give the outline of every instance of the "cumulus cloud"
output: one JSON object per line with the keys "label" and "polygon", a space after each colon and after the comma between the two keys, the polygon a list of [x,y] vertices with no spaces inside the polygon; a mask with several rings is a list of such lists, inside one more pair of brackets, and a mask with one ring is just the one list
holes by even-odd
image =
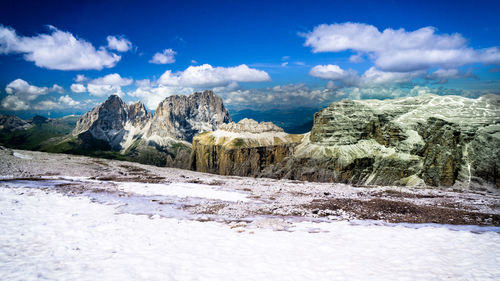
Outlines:
{"label": "cumulus cloud", "polygon": [[337,94],[335,90],[323,88],[321,89],[311,89],[305,84],[297,84],[279,85],[271,88],[257,89],[240,89],[224,92],[218,92],[217,94],[221,96],[225,104],[226,105],[234,109],[252,108],[253,109],[266,110],[274,108],[287,108],[310,107],[316,107],[326,105],[335,100]]}
{"label": "cumulus cloud", "polygon": [[23,100],[18,97],[14,95],[8,95],[2,100],[1,104],[4,109],[16,111],[29,109],[29,103],[25,100]]}
{"label": "cumulus cloud", "polygon": [[122,78],[119,74],[115,73],[113,74],[109,74],[103,77],[97,78],[90,81],[87,85],[87,91],[92,95],[100,97],[107,96],[113,94],[119,95],[123,95],[121,87],[130,85],[133,83],[133,79],[129,78]]}
{"label": "cumulus cloud", "polygon": [[319,65],[312,68],[309,74],[314,77],[320,78],[325,80],[329,80],[327,87],[330,88],[339,87],[365,87],[388,86],[399,84],[411,83],[414,79],[419,78],[430,81],[440,83],[446,82],[448,79],[452,79],[470,77],[475,77],[470,70],[466,74],[456,69],[439,69],[429,74],[426,70],[422,70],[407,72],[392,72],[379,70],[375,67],[371,67],[361,75],[351,69],[345,70],[336,65]]}
{"label": "cumulus cloud", "polygon": [[162,85],[179,87],[177,86],[190,87],[213,87],[224,86],[234,82],[256,82],[271,81],[271,79],[267,72],[251,68],[244,64],[233,67],[213,67],[207,63],[199,66],[189,66],[186,70],[173,73],[169,70],[162,74],[158,81]]}
{"label": "cumulus cloud", "polygon": [[347,86],[351,86],[359,84],[359,78],[357,72],[353,70],[345,70],[341,68],[337,65],[319,65],[314,67],[310,70],[309,75],[326,80],[336,81],[340,81],[343,85]]}
{"label": "cumulus cloud", "polygon": [[6,93],[10,95],[15,96],[22,100],[26,101],[30,101],[35,100],[38,96],[45,95],[50,92],[48,87],[39,87],[32,85],[25,81],[21,79],[16,79],[8,84],[5,89]]}
{"label": "cumulus cloud", "polygon": [[73,34],[60,30],[53,26],[49,26],[50,34],[40,34],[32,37],[26,36],[19,36],[14,29],[0,25],[0,54],[22,54],[25,60],[33,62],[39,67],[58,70],[84,70],[93,69],[100,70],[106,68],[114,67],[121,58],[120,56],[110,52],[104,47],[97,49],[90,43],[80,38],[76,38]]}
{"label": "cumulus cloud", "polygon": [[62,109],[73,108],[77,108],[81,106],[81,102],[73,100],[69,95],[64,95],[66,96],[62,96],[57,99],[57,103],[51,100],[47,100],[41,101],[34,105],[32,109],[39,110],[47,110]]}
{"label": "cumulus cloud", "polygon": [[52,92],[63,93],[64,89],[55,83],[52,87],[40,87],[32,85],[21,79],[16,79],[8,84],[5,89],[7,95],[1,102],[2,109],[15,111],[32,109],[37,110],[66,109],[80,107],[81,103],[72,99],[69,95],[60,96],[57,100],[47,100],[37,101],[40,97]]}
{"label": "cumulus cloud", "polygon": [[[437,34],[435,27],[426,27],[413,31],[407,31],[403,29],[386,29],[381,32],[374,26],[360,23],[343,23],[329,25],[323,24],[318,26],[308,33],[300,34],[306,38],[305,46],[311,47],[314,52],[340,52],[348,50],[355,51],[359,54],[367,53],[378,69],[388,72],[408,72],[429,69],[433,67],[454,68],[473,63],[500,64],[500,48],[495,47],[480,49],[474,49],[468,46],[467,40],[461,35],[457,33],[451,34]],[[354,56],[352,60],[358,60]]]}
{"label": "cumulus cloud", "polygon": [[74,78],[74,81],[79,83],[87,81],[88,79],[85,75],[79,74]]}
{"label": "cumulus cloud", "polygon": [[123,36],[119,37],[113,36],[107,36],[108,48],[112,50],[115,50],[121,52],[126,52],[132,48],[132,43],[124,37]]}
{"label": "cumulus cloud", "polygon": [[126,93],[130,96],[136,97],[140,99],[145,105],[148,109],[152,110],[156,110],[158,104],[162,101],[167,97],[173,95],[187,95],[192,93],[195,91],[193,88],[181,87],[173,87],[161,85],[153,86],[144,84],[142,87],[138,87],[136,90]]}
{"label": "cumulus cloud", "polygon": [[63,87],[60,86],[56,84],[55,84],[50,88],[50,92],[54,92],[62,94],[65,92]]}
{"label": "cumulus cloud", "polygon": [[87,91],[86,87],[85,86],[85,85],[79,83],[75,83],[70,86],[71,91],[75,93],[82,93]]}
{"label": "cumulus cloud", "polygon": [[154,55],[150,61],[149,60],[150,63],[159,64],[171,64],[175,62],[175,56],[177,53],[171,49],[166,49],[162,51],[164,52],[154,54]]}

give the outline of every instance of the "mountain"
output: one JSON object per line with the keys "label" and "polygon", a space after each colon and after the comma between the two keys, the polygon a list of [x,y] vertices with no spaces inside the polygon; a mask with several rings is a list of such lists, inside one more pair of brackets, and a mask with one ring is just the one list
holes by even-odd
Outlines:
{"label": "mountain", "polygon": [[0,114],[0,131],[5,132],[3,133],[11,132],[17,130],[25,130],[31,128],[32,126],[30,123],[16,116],[13,116]]}
{"label": "mountain", "polygon": [[238,110],[230,110],[231,116],[236,123],[245,118],[252,119],[259,122],[271,122],[284,130],[285,132],[293,134],[300,134],[308,132],[311,130],[313,123],[313,117],[315,112],[316,112],[321,108],[315,107],[317,108],[306,108],[284,109],[261,110],[261,111],[248,109]]}
{"label": "mountain", "polygon": [[191,143],[194,136],[200,132],[215,130],[219,125],[233,121],[228,111],[224,106],[221,98],[217,96],[211,91],[204,91],[203,93],[199,92],[194,93],[188,96],[176,95],[168,97],[159,104],[152,119],[150,128],[146,134],[147,137],[157,136],[159,138],[173,138]]}
{"label": "mountain", "polygon": [[191,162],[191,169],[202,172],[209,172],[224,175],[253,176],[258,176],[264,168],[272,164],[278,163],[288,156],[293,155],[293,147],[301,141],[303,135],[292,135],[285,133],[282,129],[270,122],[263,122],[259,123],[254,120],[245,118],[236,123],[222,124],[217,131],[203,133],[196,136],[193,140],[193,152]]}
{"label": "mountain", "polygon": [[75,126],[79,116],[68,116],[55,119],[42,117],[38,115],[28,120],[24,120],[15,116],[1,115],[0,113],[0,144],[7,147],[30,150],[40,150],[46,143],[51,141],[52,139],[64,136],[70,133]]}
{"label": "mountain", "polygon": [[[314,115],[314,124],[311,132],[295,138],[286,134],[270,143],[260,144],[256,141],[249,147],[244,137],[253,134],[244,130],[234,134],[226,134],[221,129],[195,137],[193,144],[194,156],[192,166],[197,170],[203,170],[207,167],[216,167],[205,171],[223,174],[229,174],[220,164],[213,164],[228,155],[243,155],[251,158],[250,163],[259,163],[258,172],[254,169],[247,169],[247,175],[315,181],[327,181],[374,185],[405,185],[454,186],[466,188],[478,186],[493,186],[500,187],[500,95],[489,95],[476,99],[452,96],[423,95],[392,100],[345,100],[334,103]],[[232,158],[222,166],[237,166],[241,164],[241,158]],[[275,148],[286,146],[286,154]],[[237,169],[236,175],[245,175],[242,169]],[[223,141],[218,141],[215,137],[219,135],[224,136]],[[203,166],[201,161],[206,161]]]}
{"label": "mountain", "polygon": [[191,149],[191,141],[193,136],[201,132],[217,129],[221,124],[230,122],[231,118],[221,99],[211,91],[196,92],[188,96],[172,96],[168,97],[158,105],[154,115],[148,112],[143,104],[139,102],[127,105],[116,95],[110,96],[105,102],[88,112],[80,118],[70,136],[59,142],[47,150],[54,152],[66,152],[137,161],[142,163],[188,168]]}

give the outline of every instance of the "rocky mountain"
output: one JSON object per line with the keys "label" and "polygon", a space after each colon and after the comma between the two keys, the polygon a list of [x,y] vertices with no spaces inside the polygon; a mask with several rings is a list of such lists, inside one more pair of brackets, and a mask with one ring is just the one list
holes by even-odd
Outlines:
{"label": "rocky mountain", "polygon": [[188,168],[191,149],[191,141],[194,135],[204,131],[214,130],[220,125],[231,121],[228,111],[224,107],[222,100],[211,91],[207,91],[186,96],[170,96],[160,103],[153,116],[140,101],[129,105],[123,102],[119,96],[112,95],[103,103],[81,117],[71,135],[73,139],[66,140],[77,144],[80,153],[84,150],[95,151],[113,151],[125,156],[129,156],[131,160],[137,160],[144,163]]}
{"label": "rocky mountain", "polygon": [[219,125],[233,121],[223,104],[222,99],[217,96],[211,91],[205,91],[202,93],[198,92],[188,96],[177,95],[168,97],[158,105],[149,130],[146,135],[149,137],[155,135],[161,138],[168,137],[185,141],[191,142],[194,136],[200,132],[216,130]]}
{"label": "rocky mountain", "polygon": [[[299,137],[285,134],[277,140],[280,147],[289,147],[285,153],[270,148],[276,146],[277,142],[253,142],[250,153],[243,136],[254,134],[241,126],[238,135],[226,134],[222,141],[216,137],[224,132],[220,130],[195,137],[193,144],[193,166],[196,170],[227,174],[247,175],[315,181],[329,181],[376,185],[406,185],[459,186],[466,187],[492,185],[500,188],[500,95],[489,95],[476,99],[454,96],[424,95],[392,100],[345,100],[333,103],[328,107],[316,113],[312,131]],[[251,169],[225,168],[238,166],[242,162],[247,166],[259,168]],[[225,156],[242,154],[247,158]],[[266,162],[260,159],[273,159]],[[240,143],[246,144],[241,146],[235,145]]]}
{"label": "rocky mountain", "polygon": [[263,122],[259,123],[251,119],[246,118],[237,123],[222,124],[217,131],[203,133],[194,137],[193,142],[193,152],[191,162],[191,169],[203,172],[218,173],[222,175],[258,176],[264,168],[281,161],[286,157],[292,155],[295,147],[302,139],[302,135],[291,135],[286,133],[280,128],[270,122]]}
{"label": "rocky mountain", "polygon": [[25,130],[31,128],[32,126],[30,123],[16,116],[13,116],[0,114],[0,131],[6,132],[4,133],[11,132],[17,130]]}
{"label": "rocky mountain", "polygon": [[65,136],[73,130],[78,119],[78,116],[67,116],[60,118],[48,118],[37,115],[28,120],[24,120],[16,116],[0,115],[0,145],[12,148],[31,150],[39,150],[43,148],[46,143],[51,141],[54,138]]}

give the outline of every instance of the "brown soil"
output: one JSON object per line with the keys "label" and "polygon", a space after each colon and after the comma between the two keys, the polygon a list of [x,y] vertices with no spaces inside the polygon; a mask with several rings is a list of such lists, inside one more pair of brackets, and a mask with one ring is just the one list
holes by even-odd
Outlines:
{"label": "brown soil", "polygon": [[[337,199],[319,200],[314,200],[310,203],[302,206],[314,213],[318,214],[320,210],[332,210],[330,211],[343,210],[351,214],[358,219],[362,219],[383,220],[394,223],[404,222],[411,223],[429,223],[452,224],[465,224],[488,225],[500,226],[500,215],[474,212],[435,206],[420,205],[404,202],[381,199],[361,200],[357,199],[335,198]],[[328,212],[321,212],[321,214],[328,214]]]}

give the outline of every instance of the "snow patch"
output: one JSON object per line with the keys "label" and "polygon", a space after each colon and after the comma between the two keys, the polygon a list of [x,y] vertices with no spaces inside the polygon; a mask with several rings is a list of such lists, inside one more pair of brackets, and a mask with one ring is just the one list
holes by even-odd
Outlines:
{"label": "snow patch", "polygon": [[116,183],[119,190],[146,196],[175,196],[183,198],[190,197],[203,198],[216,200],[229,201],[235,202],[239,201],[246,202],[251,200],[246,197],[246,194],[230,191],[221,190],[221,187],[201,184],[189,183],[154,184],[150,183],[124,182]]}
{"label": "snow patch", "polygon": [[18,152],[14,152],[13,155],[18,158],[24,159],[28,159],[28,160],[32,159],[32,157]]}

